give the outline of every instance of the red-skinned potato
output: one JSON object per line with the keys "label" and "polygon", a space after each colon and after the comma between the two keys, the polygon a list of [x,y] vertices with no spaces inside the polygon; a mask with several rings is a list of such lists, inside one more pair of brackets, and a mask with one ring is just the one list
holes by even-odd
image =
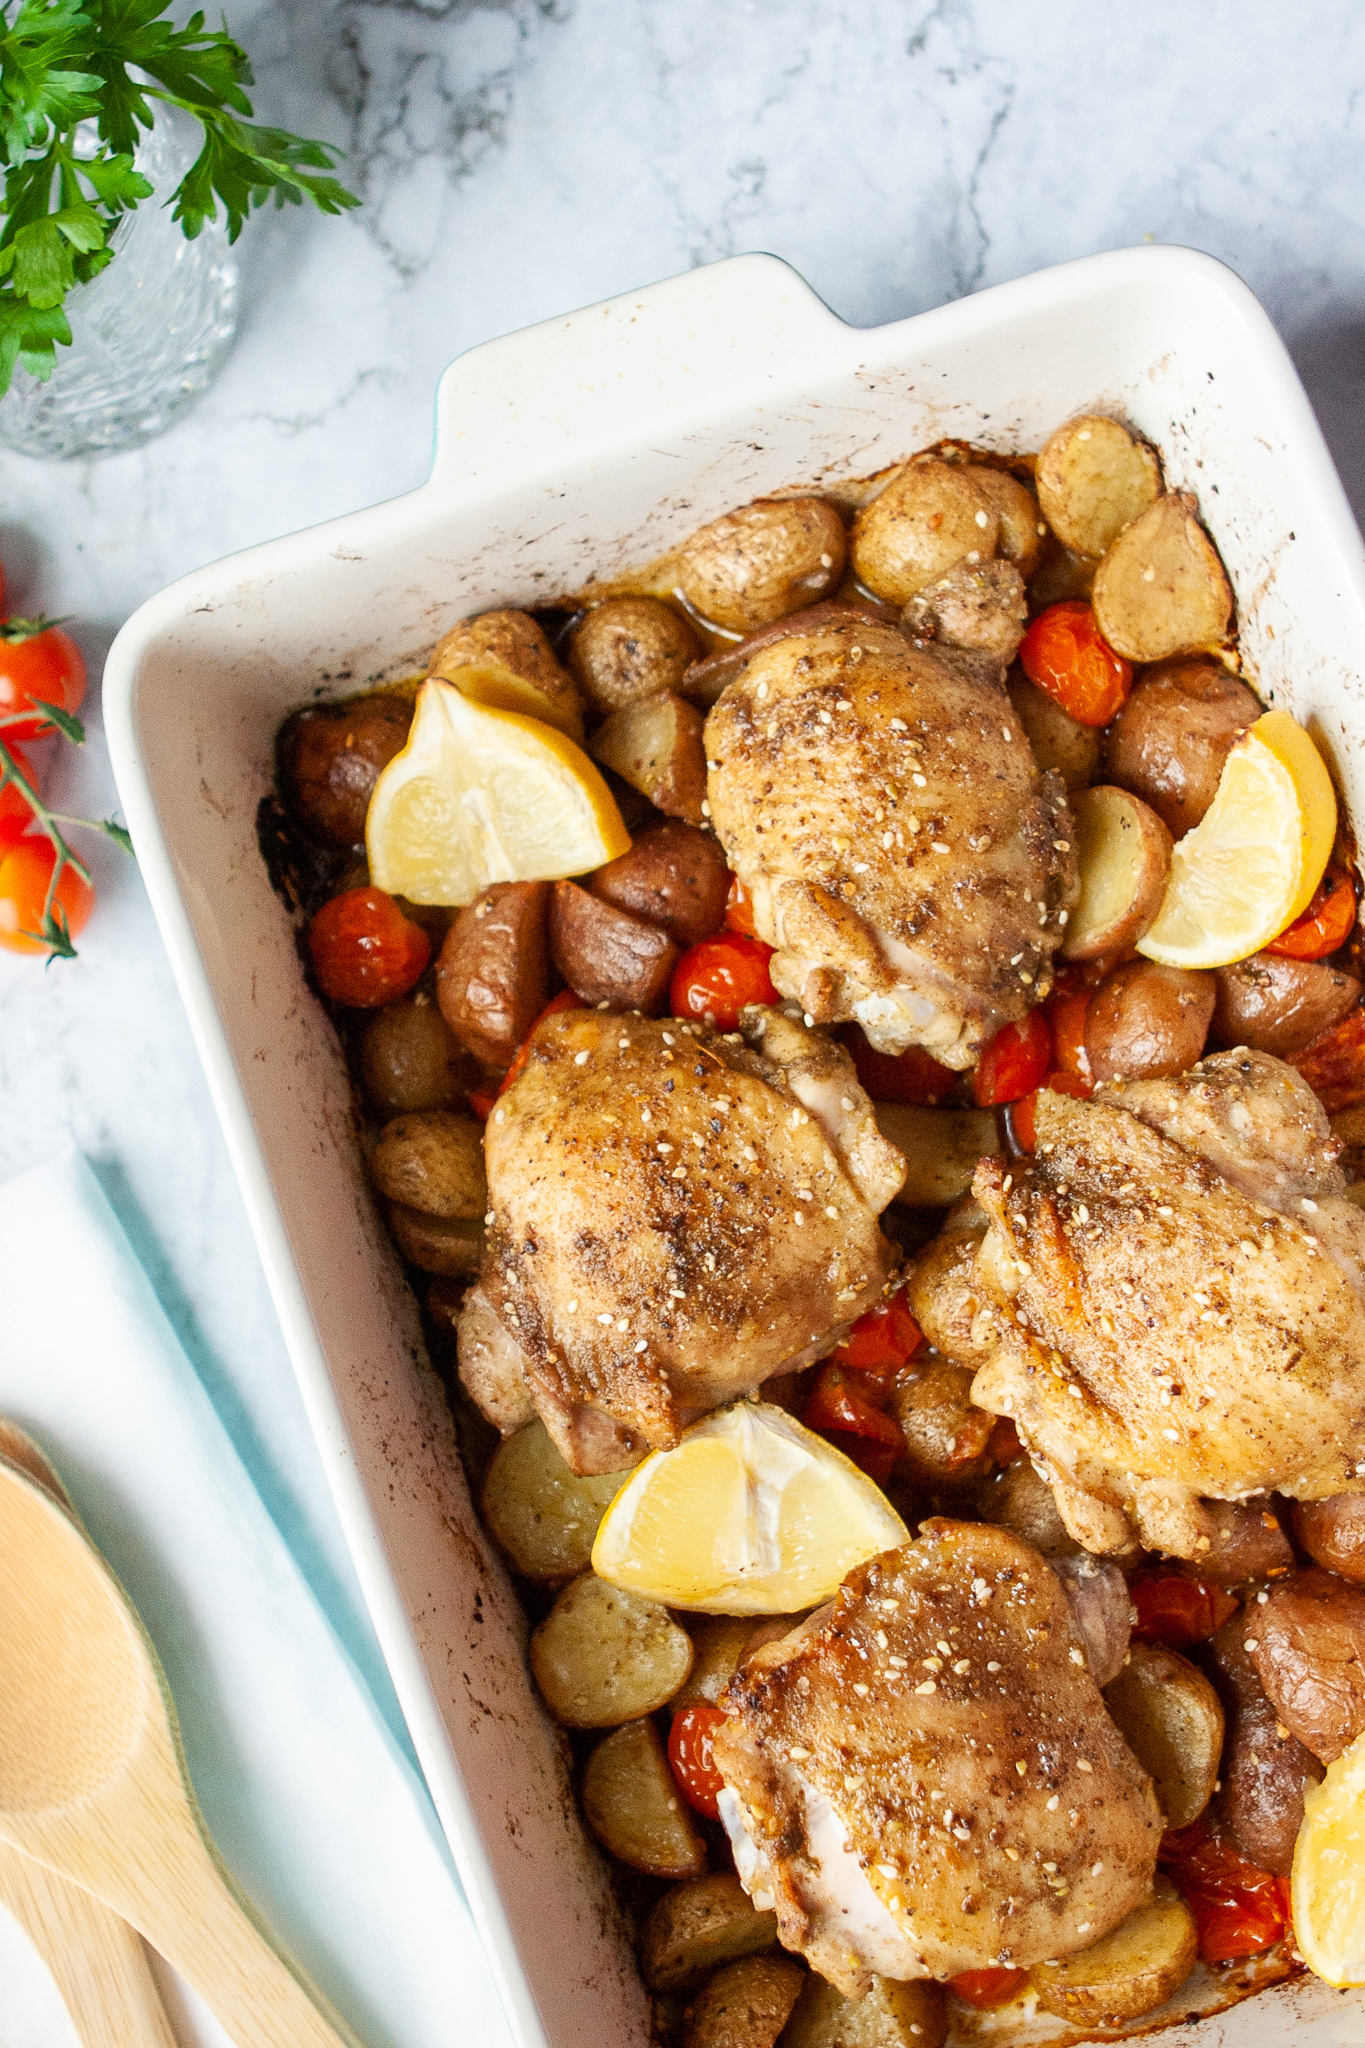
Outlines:
{"label": "red-skinned potato", "polygon": [[1243,1046],[1284,1057],[1299,1051],[1341,1020],[1358,1002],[1362,986],[1356,978],[1321,961],[1299,960],[1262,952],[1214,972],[1218,987],[1212,1028],[1218,1041],[1227,1047]]}
{"label": "red-skinned potato", "polygon": [[458,914],[446,936],[437,965],[437,996],[442,1015],[462,1044],[489,1069],[505,1071],[544,1007],[549,995],[549,953],[547,927],[550,884],[543,882],[496,883]]}
{"label": "red-skinned potato", "polygon": [[281,790],[290,809],[313,835],[336,848],[362,845],[369,801],[380,772],[407,742],[413,706],[395,694],[377,693],[334,707],[311,707],[291,715],[280,731],[277,753]]}
{"label": "red-skinned potato", "polygon": [[598,762],[615,772],[659,810],[699,827],[703,820],[707,770],[703,739],[704,717],[696,706],[671,693],[662,692],[631,702],[611,714],[593,735],[589,751]]}
{"label": "red-skinned potato", "polygon": [[1179,657],[1146,669],[1104,738],[1104,772],[1108,780],[1139,795],[1160,817],[1177,839],[1202,820],[1213,801],[1226,759],[1236,741],[1262,713],[1263,707],[1248,687],[1214,659]]}
{"label": "red-skinned potato", "polygon": [[1095,1081],[1150,1078],[1180,1074],[1196,1063],[1203,1051],[1215,1003],[1215,979],[1212,973],[1175,969],[1142,960],[1119,967],[1100,984],[1086,1014],[1084,1044]]}
{"label": "red-skinned potato", "polygon": [[1256,1606],[1236,1612],[1209,1641],[1206,1655],[1228,1721],[1218,1788],[1214,1796],[1214,1810],[1235,1847],[1255,1865],[1281,1876],[1289,1876],[1297,1835],[1303,1819],[1304,1789],[1321,1780],[1322,1770],[1309,1751],[1285,1730],[1259,1679],[1244,1642],[1253,1638],[1247,1615],[1261,1612]]}
{"label": "red-skinned potato", "polygon": [[1263,1497],[1260,1501],[1230,1502],[1207,1500],[1200,1504],[1214,1526],[1209,1545],[1194,1561],[1173,1561],[1173,1568],[1186,1577],[1226,1588],[1242,1586],[1250,1581],[1284,1576],[1295,1567],[1294,1551],[1272,1506]]}
{"label": "red-skinned potato", "polygon": [[639,1011],[645,1015],[657,1014],[665,1005],[678,949],[667,934],[592,894],[574,882],[555,883],[550,915],[550,943],[556,969],[587,1007],[605,1006],[614,1011]]}
{"label": "red-skinned potato", "polygon": [[596,871],[588,880],[591,893],[619,909],[660,928],[682,948],[691,947],[722,928],[731,875],[717,839],[680,821],[669,821],[639,835],[628,852]]}
{"label": "red-skinned potato", "polygon": [[1133,794],[1106,784],[1075,792],[1070,801],[1074,826],[1081,895],[1070,913],[1061,950],[1063,957],[1073,960],[1111,958],[1131,949],[1157,916],[1168,883],[1172,842],[1171,835],[1157,814]]}
{"label": "red-skinned potato", "polygon": [[1249,1609],[1244,1647],[1282,1724],[1323,1763],[1333,1762],[1365,1728],[1365,1591],[1317,1568],[1309,1568],[1270,1588],[1266,1601]]}
{"label": "red-skinned potato", "polygon": [[1353,1585],[1365,1585],[1365,1495],[1343,1494],[1318,1502],[1294,1504],[1292,1519],[1295,1537],[1315,1563]]}

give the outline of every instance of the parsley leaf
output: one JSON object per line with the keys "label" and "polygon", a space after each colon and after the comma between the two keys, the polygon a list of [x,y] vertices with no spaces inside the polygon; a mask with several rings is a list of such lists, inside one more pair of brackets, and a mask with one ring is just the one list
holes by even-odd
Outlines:
{"label": "parsley leaf", "polygon": [[[334,215],[360,203],[331,173],[341,152],[333,146],[252,122],[250,59],[226,28],[209,29],[199,11],[179,30],[165,18],[171,0],[0,0],[0,297],[0,398],[8,389],[16,363],[42,380],[51,375],[57,347],[72,340],[63,305],[72,287],[90,280],[114,258],[108,243],[121,216],[152,195],[152,185],[132,167],[139,136],[153,125],[158,102],[180,108],[198,122],[204,135],[200,153],[167,202],[188,239],[221,214],[234,242],[252,210],[273,198],[276,205],[308,203]],[[76,139],[81,123],[94,123],[94,147],[87,133]]]}

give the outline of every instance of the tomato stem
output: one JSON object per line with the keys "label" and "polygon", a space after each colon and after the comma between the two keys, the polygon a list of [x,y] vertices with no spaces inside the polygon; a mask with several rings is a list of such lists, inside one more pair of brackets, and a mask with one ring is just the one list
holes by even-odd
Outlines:
{"label": "tomato stem", "polygon": [[[76,958],[68,921],[56,898],[57,889],[67,867],[88,887],[93,887],[88,867],[68,842],[61,829],[62,824],[101,831],[132,848],[121,828],[113,828],[103,821],[69,816],[51,810],[19,767],[10,749],[0,740],[0,790],[13,784],[31,811],[34,821],[51,843],[56,857],[47,886],[39,931],[21,934],[49,947],[48,964],[55,958]],[[0,718],[0,729],[16,720]]]}

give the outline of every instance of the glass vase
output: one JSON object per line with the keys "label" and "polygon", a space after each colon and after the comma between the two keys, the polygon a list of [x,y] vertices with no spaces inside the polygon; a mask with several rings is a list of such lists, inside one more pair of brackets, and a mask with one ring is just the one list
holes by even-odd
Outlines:
{"label": "glass vase", "polygon": [[70,347],[58,346],[56,367],[46,384],[17,367],[9,393],[0,402],[0,443],[27,455],[57,459],[106,455],[135,447],[160,434],[209,388],[225,360],[238,321],[238,270],[222,222],[206,224],[194,241],[188,240],[165,202],[194,159],[202,141],[198,125],[174,110],[159,109],[155,125],[138,146],[135,166],[154,186],[154,194],[121,221],[112,238],[115,259],[97,278],[71,292],[65,306],[73,337]]}

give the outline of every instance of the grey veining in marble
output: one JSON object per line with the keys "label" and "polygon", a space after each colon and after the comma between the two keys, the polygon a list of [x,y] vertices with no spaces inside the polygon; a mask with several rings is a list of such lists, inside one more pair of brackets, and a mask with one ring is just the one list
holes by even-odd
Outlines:
{"label": "grey veining in marble", "polygon": [[[451,356],[482,339],[720,256],[761,247],[787,257],[849,321],[874,324],[1069,257],[1150,238],[1196,245],[1231,263],[1266,302],[1294,350],[1358,507],[1365,502],[1365,12],[1343,0],[1289,10],[1276,0],[1151,0],[1139,10],[1069,0],[1023,9],[1009,0],[689,0],[240,0],[227,11],[257,62],[260,116],[341,142],[363,210],[341,222],[290,209],[255,222],[242,242],[246,313],[228,369],[206,401],[158,444],[106,463],[51,467],[0,454],[0,546],[16,609],[70,613],[95,670],[113,632],[138,601],[181,572],[230,550],[412,487],[426,472],[436,376]],[[134,868],[97,848],[101,903],[75,966],[0,960],[0,1172],[11,1173],[73,1138],[95,1159],[216,1396],[279,1509],[310,1535],[344,1627],[352,1586],[201,1074]],[[87,758],[60,767],[64,809],[112,803],[97,721]]]}

